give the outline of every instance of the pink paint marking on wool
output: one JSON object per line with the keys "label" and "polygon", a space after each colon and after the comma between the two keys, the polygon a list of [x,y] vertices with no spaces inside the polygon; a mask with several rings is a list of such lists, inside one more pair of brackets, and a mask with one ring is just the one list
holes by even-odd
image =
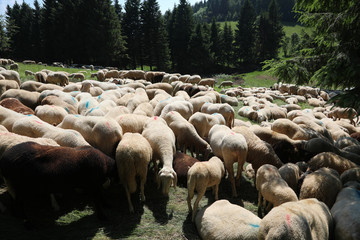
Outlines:
{"label": "pink paint marking on wool", "polygon": [[35,120],[33,121],[39,124],[44,124],[42,122]]}
{"label": "pink paint marking on wool", "polygon": [[230,133],[231,135],[235,135],[235,133],[233,132]]}
{"label": "pink paint marking on wool", "polygon": [[158,116],[156,116],[155,115],[154,120],[158,120]]}
{"label": "pink paint marking on wool", "polygon": [[110,126],[109,122],[106,122],[106,125],[109,130],[111,129]]}
{"label": "pink paint marking on wool", "polygon": [[291,219],[290,214],[286,214],[286,219],[288,226],[291,226]]}

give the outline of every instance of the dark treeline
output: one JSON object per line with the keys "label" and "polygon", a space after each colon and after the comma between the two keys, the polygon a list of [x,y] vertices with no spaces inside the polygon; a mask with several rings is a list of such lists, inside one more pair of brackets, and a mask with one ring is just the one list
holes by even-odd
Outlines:
{"label": "dark treeline", "polygon": [[[8,56],[17,60],[28,59],[50,63],[56,61],[68,64],[88,64],[132,68],[148,66],[153,70],[171,71],[195,73],[210,73],[246,70],[267,59],[277,57],[283,35],[282,27],[280,23],[281,13],[278,2],[283,0],[255,1],[268,4],[259,12],[253,0],[243,0],[236,13],[237,17],[237,30],[233,31],[231,25],[226,23],[221,29],[214,16],[210,23],[196,21],[193,12],[193,7],[185,0],[180,0],[173,10],[162,15],[157,0],[127,0],[122,7],[118,1],[104,0],[44,0],[42,6],[35,0],[33,8],[24,2],[20,5],[16,2],[12,7],[8,6],[5,18],[0,19],[0,56]],[[199,4],[207,4],[212,1],[206,1]],[[234,9],[229,5],[229,13]],[[229,3],[233,1],[218,1]]]}

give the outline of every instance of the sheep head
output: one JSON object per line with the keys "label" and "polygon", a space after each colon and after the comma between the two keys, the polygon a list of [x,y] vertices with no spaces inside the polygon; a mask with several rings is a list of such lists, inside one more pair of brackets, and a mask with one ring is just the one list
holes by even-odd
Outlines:
{"label": "sheep head", "polygon": [[167,167],[163,167],[159,172],[159,176],[162,187],[162,192],[164,196],[166,196],[168,195],[171,184],[173,184],[174,188],[176,188],[177,180],[177,175],[175,171],[171,168]]}

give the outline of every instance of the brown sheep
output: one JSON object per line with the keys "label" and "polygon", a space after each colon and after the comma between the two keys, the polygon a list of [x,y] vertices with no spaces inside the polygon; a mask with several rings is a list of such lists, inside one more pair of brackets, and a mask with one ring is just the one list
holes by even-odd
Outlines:
{"label": "brown sheep", "polygon": [[18,99],[14,98],[6,98],[0,101],[0,105],[4,107],[12,110],[19,113],[26,115],[30,114],[34,115],[35,114],[33,110],[30,108],[21,103]]}

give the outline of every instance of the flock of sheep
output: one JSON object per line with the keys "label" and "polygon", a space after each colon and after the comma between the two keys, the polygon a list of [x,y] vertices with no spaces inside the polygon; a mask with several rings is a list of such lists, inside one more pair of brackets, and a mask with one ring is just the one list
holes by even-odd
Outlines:
{"label": "flock of sheep", "polygon": [[[144,187],[150,165],[156,173],[156,181],[163,195],[168,195],[170,187],[183,183],[188,189],[187,204],[200,236],[204,239],[328,239],[334,236],[338,239],[360,239],[360,142],[360,129],[357,125],[355,109],[332,108],[327,102],[332,96],[318,89],[284,84],[276,84],[270,88],[253,88],[231,87],[219,93],[213,90],[215,79],[202,79],[197,75],[168,74],[163,72],[100,70],[93,75],[98,80],[86,80],[82,73],[71,74],[46,70],[35,73],[26,72],[35,76],[36,81],[28,81],[21,83],[19,75],[15,70],[0,69],[0,175],[4,181],[10,194],[21,209],[21,203],[35,186],[38,192],[50,194],[54,209],[59,209],[54,194],[70,188],[83,188],[92,194],[98,216],[104,218],[102,211],[101,188],[109,185],[111,180],[118,179],[125,189],[130,212],[134,212],[131,196],[139,187],[141,201],[145,201]],[[219,185],[227,176],[234,197],[241,196],[240,178],[244,168],[246,177],[254,179],[258,195],[258,216],[247,210],[226,200],[218,200]],[[212,187],[216,202],[198,211],[200,201],[208,187]],[[245,105],[238,110],[238,115],[246,117],[253,123],[235,119],[234,107],[241,102]],[[314,109],[301,109],[298,102],[308,102]],[[288,104],[280,106],[273,103],[274,99],[280,99]],[[0,202],[0,211],[7,208]],[[81,82],[70,82],[75,77]],[[236,175],[233,166],[237,162]],[[195,203],[191,204],[196,191]]]}

